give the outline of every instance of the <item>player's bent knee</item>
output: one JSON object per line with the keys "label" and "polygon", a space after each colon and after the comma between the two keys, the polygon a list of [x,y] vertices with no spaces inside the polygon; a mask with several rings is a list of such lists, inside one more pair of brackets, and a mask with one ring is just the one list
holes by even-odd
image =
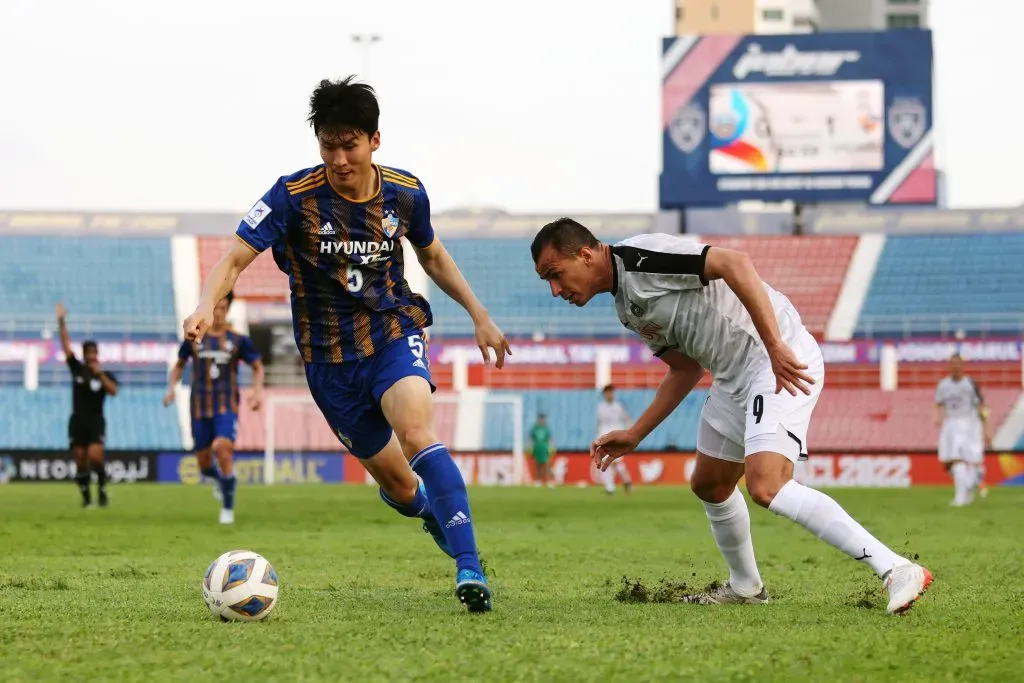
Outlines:
{"label": "player's bent knee", "polygon": [[770,506],[775,497],[788,480],[783,481],[781,477],[759,475],[755,473],[748,473],[747,480],[747,486],[748,492],[752,500],[757,504],[766,508]]}
{"label": "player's bent knee", "polygon": [[735,483],[728,483],[713,479],[709,479],[694,477],[690,482],[691,489],[696,496],[704,502],[713,503],[722,503],[730,497],[735,487]]}
{"label": "player's bent knee", "polygon": [[410,459],[424,449],[438,442],[437,436],[431,427],[416,425],[407,427],[402,432],[397,434],[406,458]]}

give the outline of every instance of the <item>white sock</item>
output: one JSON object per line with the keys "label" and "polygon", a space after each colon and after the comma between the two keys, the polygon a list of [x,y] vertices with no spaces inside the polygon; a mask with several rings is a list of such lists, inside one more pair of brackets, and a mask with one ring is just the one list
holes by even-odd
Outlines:
{"label": "white sock", "polygon": [[629,472],[624,460],[621,459],[616,461],[615,465],[617,474],[622,480],[625,485],[631,483]]}
{"label": "white sock", "polygon": [[769,507],[772,512],[786,517],[799,524],[821,539],[855,559],[865,561],[881,577],[895,566],[909,564],[908,560],[898,555],[874,537],[848,514],[837,502],[823,493],[803,485],[791,479],[778,492]]}
{"label": "white sock", "polygon": [[740,594],[751,596],[759,593],[764,586],[757,567],[751,537],[749,512],[744,497],[737,487],[728,499],[721,503],[703,503],[718,548],[725,559],[730,571],[729,584]]}
{"label": "white sock", "polygon": [[955,494],[953,499],[957,502],[966,502],[971,485],[971,474],[967,463],[960,461],[953,463],[951,468],[951,472],[954,482],[954,488]]}
{"label": "white sock", "polygon": [[615,489],[615,476],[614,467],[610,466],[609,468],[601,473],[605,490],[609,493],[614,493]]}
{"label": "white sock", "polygon": [[985,472],[983,464],[975,464],[973,468],[975,479],[975,488],[979,488],[983,485],[984,481],[984,474]]}

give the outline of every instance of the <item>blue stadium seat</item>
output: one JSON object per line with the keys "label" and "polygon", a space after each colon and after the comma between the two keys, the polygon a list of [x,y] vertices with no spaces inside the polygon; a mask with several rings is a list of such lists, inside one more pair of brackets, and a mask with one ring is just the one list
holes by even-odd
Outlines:
{"label": "blue stadium seat", "polygon": [[1024,280],[1019,272],[1024,259],[1024,232],[929,236],[891,236],[887,240],[865,300],[856,331],[860,335],[885,335],[952,333],[959,329],[975,334],[1020,333],[1024,327]]}
{"label": "blue stadium seat", "polygon": [[[600,396],[596,390],[533,390],[514,393],[523,397],[524,421],[524,448],[528,448],[528,432],[539,412],[545,412],[557,449],[565,451],[587,451],[596,434],[596,409]],[[696,445],[696,435],[700,412],[707,390],[694,390],[670,417],[651,434],[640,446],[641,451],[671,450],[693,450]],[[485,409],[484,450],[510,450],[513,445],[511,406],[488,402]],[[654,398],[654,389],[629,390],[622,389],[616,395],[635,419]],[[492,392],[498,396],[511,392]]]}
{"label": "blue stadium seat", "polygon": [[[537,277],[530,253],[530,240],[502,238],[482,240],[453,239],[445,241],[446,246],[477,295],[488,309],[492,317],[508,336],[530,336],[538,330],[550,336],[593,336],[621,335],[626,332],[617,319],[611,296],[602,294],[584,309],[571,308],[566,302],[552,297],[548,285]],[[471,336],[473,331],[472,323],[462,308],[447,296],[435,289],[432,293],[431,302],[437,333],[449,336]]]}
{"label": "blue stadium seat", "polygon": [[[134,238],[91,236],[48,236],[4,236],[4,248],[0,252],[0,291],[4,292],[0,306],[0,316],[51,320],[54,303],[64,301],[73,320],[106,319],[139,332],[175,332],[176,326],[174,306],[170,241],[166,238]],[[72,330],[79,334],[85,333],[80,324]]]}
{"label": "blue stadium seat", "polygon": [[[4,434],[4,447],[12,449],[44,449],[63,450],[68,448],[67,426],[71,408],[71,391],[69,386],[59,387],[46,387],[33,391],[10,387],[0,388],[0,433]],[[141,450],[182,449],[182,444],[175,409],[162,406],[163,388],[123,388],[117,397],[108,398],[105,405],[107,423],[106,447],[113,450]]]}

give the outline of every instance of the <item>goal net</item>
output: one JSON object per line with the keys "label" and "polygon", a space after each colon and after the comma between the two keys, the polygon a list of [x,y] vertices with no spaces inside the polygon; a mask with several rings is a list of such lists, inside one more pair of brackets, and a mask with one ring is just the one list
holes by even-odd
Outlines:
{"label": "goal net", "polygon": [[[508,393],[494,394],[475,389],[460,393],[438,393],[434,395],[434,427],[439,440],[449,447],[468,484],[513,485],[526,483],[528,475],[524,455],[524,421],[522,396]],[[316,480],[309,468],[317,468],[316,457],[332,458],[345,451],[306,390],[287,394],[270,394],[266,399],[263,479],[266,484]],[[347,457],[341,469],[342,476],[349,481],[355,481],[352,476],[345,477],[345,468],[359,467]],[[358,481],[372,481],[368,476]]]}

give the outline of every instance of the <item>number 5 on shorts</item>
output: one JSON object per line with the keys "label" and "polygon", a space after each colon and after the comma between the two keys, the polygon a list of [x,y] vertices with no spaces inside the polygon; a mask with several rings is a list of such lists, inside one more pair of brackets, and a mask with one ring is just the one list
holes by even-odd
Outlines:
{"label": "number 5 on shorts", "polygon": [[425,347],[420,335],[410,335],[407,339],[410,348],[414,356],[418,359],[422,359],[424,355]]}

